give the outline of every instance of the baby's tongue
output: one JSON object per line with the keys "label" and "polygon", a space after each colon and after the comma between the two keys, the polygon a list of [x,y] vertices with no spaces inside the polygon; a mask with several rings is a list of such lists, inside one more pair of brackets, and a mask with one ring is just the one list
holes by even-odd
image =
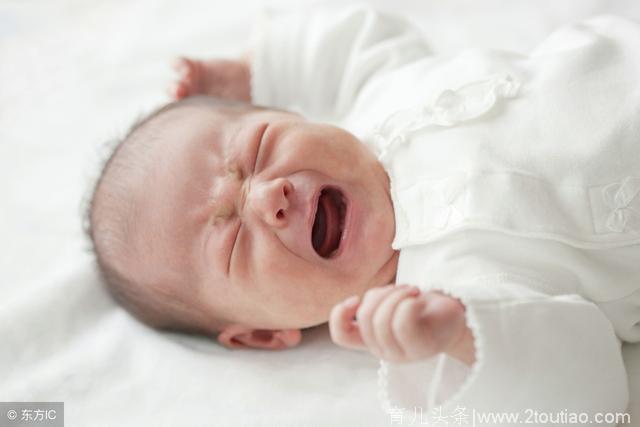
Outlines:
{"label": "baby's tongue", "polygon": [[328,256],[338,245],[340,236],[339,223],[339,210],[337,205],[328,192],[324,192],[320,195],[319,202],[319,209],[324,210],[325,228],[325,236],[322,244],[319,249],[319,253],[323,256]]}

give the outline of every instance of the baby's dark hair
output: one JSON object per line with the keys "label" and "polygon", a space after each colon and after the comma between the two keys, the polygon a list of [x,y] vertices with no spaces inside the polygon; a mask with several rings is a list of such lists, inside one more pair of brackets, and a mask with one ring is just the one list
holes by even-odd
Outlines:
{"label": "baby's dark hair", "polygon": [[184,105],[230,106],[236,103],[209,97],[193,97],[185,100],[172,102],[153,111],[135,122],[122,138],[110,143],[109,152],[91,192],[84,219],[84,230],[90,241],[97,268],[104,284],[113,298],[129,312],[144,323],[155,328],[193,333],[214,334],[219,327],[220,319],[211,319],[206,315],[171,293],[160,283],[145,283],[123,267],[122,257],[134,258],[141,255],[134,253],[129,242],[130,237],[135,230],[133,192],[128,185],[131,176],[142,173],[151,167],[147,154],[154,143],[154,122],[166,113]]}

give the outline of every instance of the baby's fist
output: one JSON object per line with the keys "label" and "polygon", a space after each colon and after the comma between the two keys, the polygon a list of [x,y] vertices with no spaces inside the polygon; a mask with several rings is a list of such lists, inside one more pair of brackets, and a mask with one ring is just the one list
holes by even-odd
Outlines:
{"label": "baby's fist", "polygon": [[[473,363],[474,355],[473,340],[465,321],[465,308],[459,300],[436,291],[421,293],[417,287],[403,285],[399,286],[390,285],[368,290],[360,304],[357,296],[352,297],[335,306],[330,313],[329,327],[333,341],[342,347],[367,350],[379,358],[394,362],[410,362],[431,357],[441,352],[446,352],[466,363]],[[358,320],[353,320],[354,315]]]}
{"label": "baby's fist", "polygon": [[230,100],[246,102],[251,102],[250,83],[250,69],[248,57],[236,60],[224,60],[220,59],[208,60],[199,60],[181,57],[175,62],[174,67],[178,73],[178,79],[170,89],[170,95],[176,99],[180,99],[196,95],[209,95]]}

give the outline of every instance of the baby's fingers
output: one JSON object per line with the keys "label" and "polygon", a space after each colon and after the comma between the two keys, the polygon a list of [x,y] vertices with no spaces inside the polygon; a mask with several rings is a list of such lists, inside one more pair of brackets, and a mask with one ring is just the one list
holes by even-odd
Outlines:
{"label": "baby's fingers", "polygon": [[329,324],[329,328],[332,340],[338,345],[348,348],[357,349],[367,349],[361,337],[358,326],[353,319],[359,306],[359,297],[355,295],[334,306],[330,314]]}
{"label": "baby's fingers", "polygon": [[397,286],[391,294],[387,295],[379,305],[373,316],[372,322],[374,335],[381,351],[380,357],[386,360],[393,361],[399,361],[404,359],[404,351],[402,347],[398,342],[395,336],[392,326],[395,311],[399,304],[406,299],[415,297],[420,294],[420,290],[414,286]]}

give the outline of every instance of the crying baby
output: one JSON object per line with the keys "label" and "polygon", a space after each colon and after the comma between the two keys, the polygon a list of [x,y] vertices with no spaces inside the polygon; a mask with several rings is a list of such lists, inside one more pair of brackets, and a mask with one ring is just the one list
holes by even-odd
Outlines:
{"label": "crying baby", "polygon": [[[308,121],[298,114],[196,95],[167,105],[137,125],[117,148],[102,174],[92,205],[92,231],[100,265],[109,286],[119,301],[144,321],[158,327],[195,331],[218,337],[218,341],[231,348],[254,347],[277,349],[295,345],[301,340],[300,329],[326,322],[332,307],[349,296],[394,283],[399,253],[390,247],[394,234],[393,208],[389,192],[389,177],[369,149],[348,132],[333,126]],[[403,313],[418,304],[414,288],[389,286],[384,289],[389,311],[405,299]]]}
{"label": "crying baby", "polygon": [[598,18],[558,30],[531,52],[472,50],[456,55],[434,55],[421,34],[403,19],[360,6],[309,14],[283,13],[262,21],[248,58],[235,60],[180,59],[173,101],[139,121],[114,149],[95,187],[89,213],[90,233],[100,271],[114,298],[140,320],[155,327],[210,335],[227,348],[285,349],[299,344],[302,329],[328,322],[332,340],[340,346],[368,351],[381,360],[382,407],[472,407],[478,410],[524,410],[625,411],[628,398],[625,367],[620,355],[620,341],[640,342],[640,142],[640,84],[640,31],[637,24],[614,17]]}

